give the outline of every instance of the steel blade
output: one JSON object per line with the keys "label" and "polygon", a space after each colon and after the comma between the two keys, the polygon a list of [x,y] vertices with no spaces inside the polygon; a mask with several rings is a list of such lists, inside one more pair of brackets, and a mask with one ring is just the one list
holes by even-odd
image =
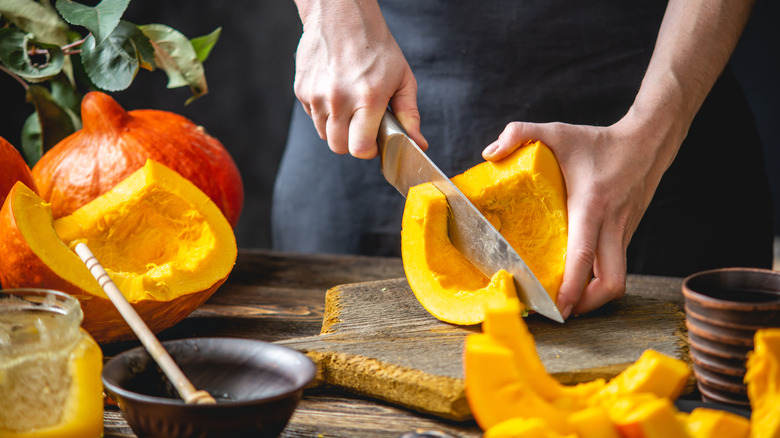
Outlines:
{"label": "steel blade", "polygon": [[466,258],[486,275],[491,277],[502,268],[513,275],[520,300],[531,309],[557,322],[564,322],[558,308],[544,288],[516,251],[475,206],[427,156],[409,136],[392,113],[388,109],[383,117],[378,138],[382,174],[405,198],[410,187],[427,182],[433,183],[446,197],[450,207],[449,226],[449,236],[452,243]]}

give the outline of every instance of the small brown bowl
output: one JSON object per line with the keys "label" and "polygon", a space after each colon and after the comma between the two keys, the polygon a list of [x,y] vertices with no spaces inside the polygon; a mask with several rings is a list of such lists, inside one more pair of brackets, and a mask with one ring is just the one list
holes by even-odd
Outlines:
{"label": "small brown bowl", "polygon": [[118,403],[127,422],[139,437],[181,438],[188,437],[275,437],[281,433],[299,402],[304,388],[314,379],[316,368],[312,361],[300,352],[277,345],[255,340],[224,338],[194,338],[163,342],[164,347],[196,388],[206,390],[217,400],[217,404],[205,405],[185,404],[145,348],[139,347],[126,351],[114,357],[105,364],[102,375],[104,387],[111,397]]}
{"label": "small brown bowl", "polygon": [[780,327],[780,272],[770,270],[750,268],[724,268],[692,274],[683,281],[682,290],[685,301],[686,325],[697,384],[704,400],[738,406],[748,406],[749,402],[745,385],[742,380],[746,371],[747,353],[753,349],[753,337],[757,329],[769,327]]}

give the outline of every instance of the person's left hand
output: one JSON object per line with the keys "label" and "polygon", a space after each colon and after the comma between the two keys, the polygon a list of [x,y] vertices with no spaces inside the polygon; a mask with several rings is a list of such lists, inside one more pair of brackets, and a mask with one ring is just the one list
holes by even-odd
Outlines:
{"label": "person's left hand", "polygon": [[487,147],[483,153],[485,159],[494,161],[503,158],[527,141],[540,140],[552,149],[562,170],[567,190],[567,204],[569,223],[568,246],[563,281],[559,291],[557,302],[563,316],[588,312],[624,295],[626,279],[626,250],[630,240],[651,200],[663,173],[671,163],[673,157],[665,157],[657,150],[670,150],[662,146],[682,140],[644,129],[629,114],[610,128],[556,123],[539,124],[519,122],[510,123],[496,141]]}

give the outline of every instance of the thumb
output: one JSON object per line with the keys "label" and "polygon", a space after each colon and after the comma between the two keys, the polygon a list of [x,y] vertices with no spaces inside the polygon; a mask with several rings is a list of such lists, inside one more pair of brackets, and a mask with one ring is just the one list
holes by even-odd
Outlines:
{"label": "thumb", "polygon": [[509,155],[519,147],[527,142],[540,140],[549,145],[550,143],[549,138],[554,131],[554,127],[549,123],[511,122],[505,128],[496,141],[487,146],[482,154],[483,158],[490,161],[497,161]]}
{"label": "thumb", "polygon": [[417,105],[416,90],[416,86],[412,85],[407,87],[399,89],[390,101],[390,106],[396,117],[412,139],[418,144],[422,150],[427,150],[428,143],[421,133],[421,122],[419,110]]}

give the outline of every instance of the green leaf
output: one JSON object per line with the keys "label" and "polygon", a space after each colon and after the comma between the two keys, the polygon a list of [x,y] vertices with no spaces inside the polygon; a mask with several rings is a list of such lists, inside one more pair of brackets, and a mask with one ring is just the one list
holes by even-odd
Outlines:
{"label": "green leaf", "polygon": [[66,24],[52,7],[46,2],[37,2],[33,0],[0,0],[0,15],[15,25],[24,32],[33,34],[35,39],[44,43],[62,46],[68,43],[68,39],[67,34],[68,28]]}
{"label": "green leaf", "polygon": [[116,28],[119,24],[122,16],[126,9],[130,0],[103,0],[94,7],[89,6],[69,0],[57,0],[55,6],[64,19],[70,24],[85,27],[92,33],[96,40],[97,44],[102,43]]}
{"label": "green leaf", "polygon": [[209,34],[200,37],[192,38],[191,43],[201,64],[204,63],[210,54],[212,49],[218,40],[221,34],[221,27],[219,27]]}
{"label": "green leaf", "polygon": [[121,21],[115,30],[101,43],[97,44],[93,36],[88,36],[82,47],[81,60],[85,71],[91,81],[99,88],[109,91],[116,91],[126,89],[132,82],[138,70],[140,64],[139,57],[139,41],[146,41],[138,27],[126,21]]}
{"label": "green leaf", "polygon": [[33,112],[26,120],[23,125],[21,137],[21,145],[22,153],[28,165],[32,168],[42,156],[43,152],[41,130],[41,125],[39,121],[37,112]]}
{"label": "green leaf", "polygon": [[203,66],[189,40],[179,32],[167,26],[159,24],[142,25],[140,27],[144,34],[149,37],[155,50],[155,57],[157,66],[165,71],[169,79],[167,88],[175,88],[188,85],[194,94],[185,103],[189,103],[194,99],[207,93],[208,89]]}
{"label": "green leaf", "polygon": [[[0,60],[7,69],[29,81],[35,82],[47,79],[59,73],[62,69],[64,61],[64,54],[59,46],[34,41],[30,39],[30,35],[11,28],[1,28],[0,33]],[[32,57],[29,52],[34,48],[40,52]]]}
{"label": "green leaf", "polygon": [[55,145],[60,141],[75,131],[71,118],[66,109],[59,105],[54,99],[48,89],[42,86],[34,85],[27,90],[26,99],[35,106],[40,126],[42,151],[45,152]]}
{"label": "green leaf", "polygon": [[51,82],[51,94],[54,101],[67,113],[71,120],[74,131],[80,130],[82,126],[80,115],[80,107],[82,96],[65,77],[59,77]]}

